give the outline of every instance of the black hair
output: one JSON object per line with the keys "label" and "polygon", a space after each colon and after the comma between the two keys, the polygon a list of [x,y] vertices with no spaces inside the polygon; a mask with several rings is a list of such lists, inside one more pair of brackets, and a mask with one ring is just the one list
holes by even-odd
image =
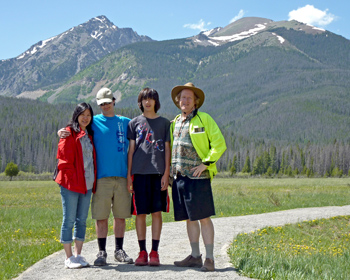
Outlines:
{"label": "black hair", "polygon": [[84,102],[79,104],[78,104],[74,110],[71,120],[68,122],[67,126],[72,128],[75,132],[79,132],[80,131],[80,127],[78,122],[78,118],[86,109],[90,110],[91,117],[91,121],[90,122],[87,126],[86,128],[88,132],[92,137],[93,135],[93,131],[91,127],[93,120],[93,111],[91,106],[90,105],[90,104]]}
{"label": "black hair", "polygon": [[160,105],[158,92],[154,89],[150,88],[143,88],[145,89],[141,90],[138,96],[138,105],[141,111],[144,112],[144,109],[142,105],[142,100],[147,99],[151,99],[155,100],[155,104],[154,109],[156,114],[159,109],[160,109]]}

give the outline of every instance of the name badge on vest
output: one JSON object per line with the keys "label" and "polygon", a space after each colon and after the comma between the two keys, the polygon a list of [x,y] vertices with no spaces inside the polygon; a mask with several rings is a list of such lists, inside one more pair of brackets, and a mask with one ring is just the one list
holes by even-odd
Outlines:
{"label": "name badge on vest", "polygon": [[200,127],[196,126],[194,128],[194,133],[204,133],[205,132],[205,128],[204,127]]}

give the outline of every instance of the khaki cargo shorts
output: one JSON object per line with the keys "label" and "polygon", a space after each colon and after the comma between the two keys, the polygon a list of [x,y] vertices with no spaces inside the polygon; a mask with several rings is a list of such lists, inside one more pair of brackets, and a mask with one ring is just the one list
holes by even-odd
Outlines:
{"label": "khaki cargo shorts", "polygon": [[126,178],[120,177],[106,177],[97,180],[96,194],[93,194],[91,208],[92,218],[98,220],[103,220],[108,219],[112,209],[112,211],[114,218],[118,218],[125,219],[131,217],[131,195],[127,189],[127,183]]}

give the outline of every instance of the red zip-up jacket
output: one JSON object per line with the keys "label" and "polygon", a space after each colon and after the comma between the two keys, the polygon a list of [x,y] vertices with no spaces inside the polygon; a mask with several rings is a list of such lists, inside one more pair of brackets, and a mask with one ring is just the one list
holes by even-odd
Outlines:
{"label": "red zip-up jacket", "polygon": [[[84,194],[88,193],[87,192],[85,177],[84,164],[82,148],[81,143],[79,139],[85,135],[85,132],[82,130],[78,133],[69,127],[66,127],[66,130],[70,131],[71,135],[63,139],[63,138],[60,139],[58,145],[57,157],[58,161],[58,173],[55,182],[56,182],[68,190]],[[94,176],[95,180],[92,192],[95,193],[96,189],[96,177],[97,173],[96,164],[96,154],[91,135],[88,135],[89,139],[90,139],[93,146]]]}

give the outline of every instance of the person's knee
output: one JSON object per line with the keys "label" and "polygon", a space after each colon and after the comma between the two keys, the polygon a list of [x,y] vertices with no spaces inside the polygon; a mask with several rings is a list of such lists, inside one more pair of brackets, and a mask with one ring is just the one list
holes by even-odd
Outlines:
{"label": "person's knee", "polygon": [[159,210],[159,212],[152,213],[151,216],[152,214],[152,219],[156,219],[155,218],[157,219],[162,218],[162,214]]}
{"label": "person's knee", "polygon": [[108,227],[108,219],[103,219],[105,220],[96,220],[96,226],[99,227]]}
{"label": "person's knee", "polygon": [[86,227],[86,219],[77,219],[75,222],[76,227]]}
{"label": "person's knee", "polygon": [[201,226],[210,226],[212,225],[212,221],[210,217],[209,217],[199,220],[201,224]]}
{"label": "person's knee", "polygon": [[144,214],[138,214],[140,215],[136,215],[135,223],[138,225],[141,225],[146,224],[146,216],[148,215]]}
{"label": "person's knee", "polygon": [[66,218],[67,219],[64,219],[62,224],[62,228],[69,229],[73,229],[73,228],[75,221],[74,219],[70,219]]}
{"label": "person's knee", "polygon": [[137,216],[136,214],[136,219],[141,220],[146,220],[147,214],[138,214]]}
{"label": "person's knee", "polygon": [[114,218],[114,223],[116,226],[125,225],[126,224],[126,220],[123,218]]}

